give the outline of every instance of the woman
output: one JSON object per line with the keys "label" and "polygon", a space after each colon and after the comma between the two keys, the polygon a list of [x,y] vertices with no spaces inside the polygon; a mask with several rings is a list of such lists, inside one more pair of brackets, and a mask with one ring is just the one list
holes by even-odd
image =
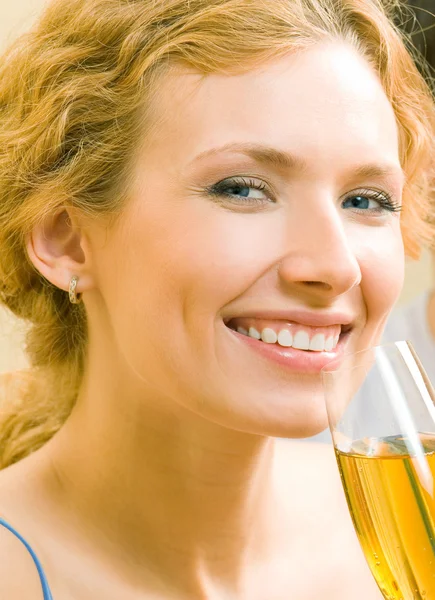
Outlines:
{"label": "woman", "polygon": [[[302,438],[320,431],[326,425],[319,371],[331,358],[375,344],[402,285],[404,248],[415,254],[427,230],[427,183],[432,152],[433,112],[431,97],[400,39],[375,0],[162,0],[63,0],[52,4],[35,30],[10,52],[1,75],[1,274],[3,303],[32,324],[27,348],[35,369],[11,383],[2,407],[0,495],[1,528],[0,595],[9,599],[42,597],[60,599],[250,599],[381,599],[360,551],[346,509],[333,457],[327,448],[274,441],[273,437]],[[39,575],[18,534],[28,543],[41,570]]]}

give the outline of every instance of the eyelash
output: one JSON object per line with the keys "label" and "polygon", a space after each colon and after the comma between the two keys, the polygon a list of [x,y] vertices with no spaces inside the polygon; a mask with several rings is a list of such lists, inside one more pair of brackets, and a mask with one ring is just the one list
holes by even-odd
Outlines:
{"label": "eyelash", "polygon": [[[392,195],[388,193],[373,189],[366,189],[362,188],[350,192],[343,201],[343,203],[350,199],[357,197],[361,197],[378,202],[379,208],[375,209],[371,209],[371,212],[381,212],[386,211],[394,213],[400,212],[403,208],[400,204],[393,200]],[[370,212],[370,209],[360,209],[356,208],[353,210],[358,210],[361,212]]]}
{"label": "eyelash", "polygon": [[[266,183],[264,182],[259,182],[253,179],[242,177],[237,177],[239,178],[225,179],[207,188],[206,191],[210,196],[217,198],[221,198],[223,197],[232,201],[235,199],[234,195],[226,192],[226,190],[234,187],[251,188],[261,191],[266,191],[268,196],[273,198],[272,199],[275,204],[273,196],[270,192]],[[264,203],[259,199],[246,198],[243,203],[243,197],[237,200],[237,204],[254,205],[260,205]]]}
{"label": "eyelash", "polygon": [[[255,189],[261,191],[266,191],[274,204],[276,202],[267,185],[264,181],[260,183],[253,179],[242,177],[225,179],[205,189],[210,196],[217,198],[226,198],[234,202],[235,198],[233,194],[227,193],[226,190],[236,187]],[[361,212],[381,212],[385,211],[392,212],[401,212],[402,206],[393,200],[392,196],[388,193],[377,190],[363,188],[351,192],[344,198],[343,203],[354,197],[363,197],[378,202],[380,209],[359,209],[356,207],[353,209]],[[253,199],[238,197],[237,204],[253,206],[254,204],[261,205],[265,203],[262,200],[254,198]]]}

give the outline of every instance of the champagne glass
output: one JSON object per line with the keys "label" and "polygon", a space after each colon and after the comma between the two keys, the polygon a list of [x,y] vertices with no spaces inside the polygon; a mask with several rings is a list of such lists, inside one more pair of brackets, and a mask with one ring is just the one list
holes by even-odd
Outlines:
{"label": "champagne glass", "polygon": [[351,516],[362,548],[372,573],[384,597],[389,600],[435,600],[435,393],[415,351],[409,342],[395,342],[343,357],[328,364],[322,371],[328,416],[337,461]]}

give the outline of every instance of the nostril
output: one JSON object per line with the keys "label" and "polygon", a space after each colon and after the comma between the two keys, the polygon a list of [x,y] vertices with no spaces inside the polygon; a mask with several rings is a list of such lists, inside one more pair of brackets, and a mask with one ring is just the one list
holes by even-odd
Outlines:
{"label": "nostril", "polygon": [[309,287],[314,287],[329,291],[332,290],[332,286],[329,284],[325,282],[319,281],[303,281],[302,284]]}

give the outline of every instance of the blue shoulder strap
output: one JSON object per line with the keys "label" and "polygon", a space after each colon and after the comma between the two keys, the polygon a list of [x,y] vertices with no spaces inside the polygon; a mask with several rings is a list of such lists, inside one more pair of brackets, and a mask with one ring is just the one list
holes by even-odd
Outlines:
{"label": "blue shoulder strap", "polygon": [[16,530],[5,521],[0,518],[0,525],[4,527],[8,530],[20,540],[26,548],[30,554],[37,568],[41,583],[43,591],[43,596],[44,600],[53,600],[53,599],[46,577],[41,564],[30,545],[28,543]]}

